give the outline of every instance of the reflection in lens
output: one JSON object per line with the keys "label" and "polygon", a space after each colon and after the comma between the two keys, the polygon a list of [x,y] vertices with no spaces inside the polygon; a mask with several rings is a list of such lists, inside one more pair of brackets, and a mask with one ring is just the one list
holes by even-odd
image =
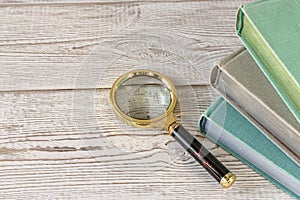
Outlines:
{"label": "reflection in lens", "polygon": [[151,76],[139,75],[126,80],[123,84],[119,86],[116,92],[116,100],[117,104],[123,113],[133,118],[143,120],[151,119],[159,116],[163,114],[170,104],[171,100],[170,92],[166,86],[159,80]]}

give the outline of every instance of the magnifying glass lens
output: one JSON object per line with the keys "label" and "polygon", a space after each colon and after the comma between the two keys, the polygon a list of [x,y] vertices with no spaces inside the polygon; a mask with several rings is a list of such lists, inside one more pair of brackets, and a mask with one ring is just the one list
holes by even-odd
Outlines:
{"label": "magnifying glass lens", "polygon": [[114,109],[118,115],[125,123],[139,127],[158,127],[162,125],[164,129],[168,131],[170,135],[174,137],[218,182],[225,188],[231,186],[235,180],[235,176],[212,154],[192,135],[177,122],[173,113],[177,101],[175,87],[169,79],[160,73],[149,70],[134,70],[136,71],[129,72],[118,78],[112,87],[110,95],[111,103]]}
{"label": "magnifying glass lens", "polygon": [[139,76],[135,76],[123,82],[118,88],[116,92],[116,102],[121,111],[128,116],[137,119],[142,120],[146,120],[155,118],[161,115],[166,111],[169,106],[171,102],[171,97],[170,92],[165,84],[158,79],[154,77],[150,76],[141,75]]}

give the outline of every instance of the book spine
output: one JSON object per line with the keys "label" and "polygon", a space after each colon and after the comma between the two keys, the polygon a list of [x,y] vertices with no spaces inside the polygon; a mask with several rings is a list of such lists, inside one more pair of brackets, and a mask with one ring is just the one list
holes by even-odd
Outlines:
{"label": "book spine", "polygon": [[[247,165],[261,175],[271,182],[273,183],[293,197],[300,200],[300,196],[299,196],[285,186],[256,166],[255,162],[252,160],[248,160],[248,159],[243,152],[239,152],[235,150],[234,149],[232,143],[237,143],[241,144],[236,148],[241,149],[243,149],[244,153],[246,151],[252,151],[246,144],[240,141],[229,133],[225,133],[226,131],[206,115],[208,113],[204,113],[201,117],[199,123],[200,133],[211,140],[238,159]],[[228,135],[225,138],[224,134]],[[238,179],[238,174],[237,177]]]}
{"label": "book spine", "polygon": [[237,14],[236,27],[236,32],[239,37],[242,37],[243,21],[244,14],[243,13],[243,9],[244,5],[242,5],[238,10]]}
{"label": "book spine", "polygon": [[[228,62],[220,61],[221,64],[217,64],[212,68],[210,81],[213,88],[237,110],[245,117],[272,141],[284,152],[292,159],[299,164],[300,160],[299,156],[297,152],[297,147],[291,148],[281,141],[284,141],[289,144],[293,144],[293,138],[288,134],[281,134],[284,132],[294,132],[293,130],[289,130],[287,126],[285,126],[280,117],[274,114],[269,114],[269,120],[265,116],[266,113],[273,113],[268,106],[256,96],[252,93],[232,76],[226,70],[223,66]],[[230,59],[240,55],[241,51],[238,51],[229,57]],[[249,105],[251,105],[251,109],[249,109]],[[271,121],[272,125],[268,125]],[[228,61],[228,58],[224,59]]]}

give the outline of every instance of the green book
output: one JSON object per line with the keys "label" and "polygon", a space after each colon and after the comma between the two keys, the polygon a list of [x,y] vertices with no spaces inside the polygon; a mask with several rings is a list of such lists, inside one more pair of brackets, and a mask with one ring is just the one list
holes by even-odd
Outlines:
{"label": "green book", "polygon": [[300,167],[274,144],[263,134],[227,102],[222,98],[220,97],[209,107],[201,117],[199,122],[201,133],[205,134],[210,139],[215,142],[229,152],[255,170],[260,174],[295,198],[300,199]]}
{"label": "green book", "polygon": [[300,53],[300,4],[299,0],[264,0],[243,5],[238,11],[236,27],[237,32],[245,46],[260,67],[260,68],[271,83],[300,124],[300,61],[299,57]]}

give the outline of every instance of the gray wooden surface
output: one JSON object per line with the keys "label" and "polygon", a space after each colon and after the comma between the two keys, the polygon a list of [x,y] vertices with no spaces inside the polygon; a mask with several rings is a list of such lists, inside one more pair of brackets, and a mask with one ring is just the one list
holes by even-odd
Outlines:
{"label": "gray wooden surface", "polygon": [[[0,134],[0,199],[205,199],[292,199],[290,197],[228,153],[201,137],[197,129],[197,124],[200,114],[218,96],[208,85],[210,67],[213,63],[242,45],[235,35],[235,16],[238,6],[245,1],[231,0],[207,1],[154,0],[150,1],[133,1],[113,0],[109,1],[33,0],[26,1],[2,0],[0,4]],[[237,182],[231,189],[224,190],[171,138],[161,130],[141,130],[126,126],[117,119],[110,108],[108,97],[110,86],[117,77],[126,71],[138,68],[145,68],[157,70],[168,76],[177,85],[179,96],[179,105],[176,109],[176,115],[189,131],[198,136],[220,160],[237,175]]]}

